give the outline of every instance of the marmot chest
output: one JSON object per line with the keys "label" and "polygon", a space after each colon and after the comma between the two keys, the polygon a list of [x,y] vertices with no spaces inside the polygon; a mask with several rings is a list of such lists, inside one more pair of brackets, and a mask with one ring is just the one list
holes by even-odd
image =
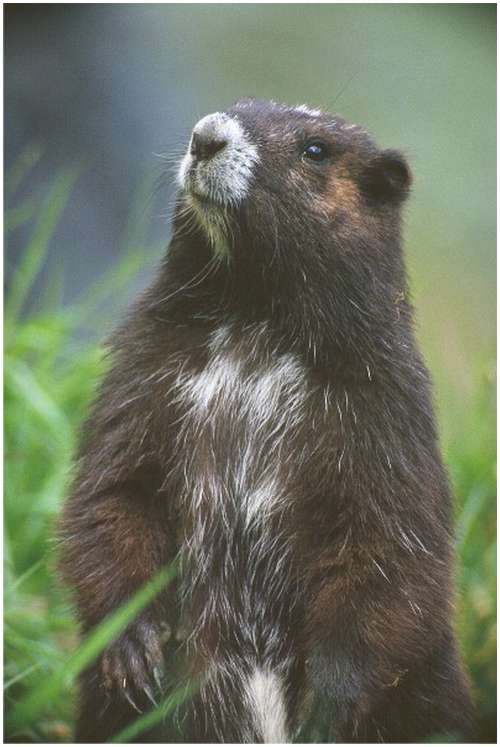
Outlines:
{"label": "marmot chest", "polygon": [[184,414],[180,422],[179,455],[184,464],[184,478],[186,497],[197,505],[243,512],[248,520],[261,518],[287,507],[303,470],[320,447],[321,436],[316,427],[321,420],[320,432],[326,428],[324,398],[312,381],[307,367],[293,354],[279,352],[272,347],[264,325],[236,333],[228,327],[219,327],[207,342],[208,355],[202,366],[191,368],[177,381],[178,397]]}

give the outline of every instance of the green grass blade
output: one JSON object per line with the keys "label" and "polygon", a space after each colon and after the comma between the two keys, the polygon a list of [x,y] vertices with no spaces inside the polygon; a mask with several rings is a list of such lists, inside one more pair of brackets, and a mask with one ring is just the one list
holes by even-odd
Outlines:
{"label": "green grass blade", "polygon": [[24,671],[19,673],[10,679],[5,682],[4,687],[4,693],[11,687],[18,682],[23,680],[33,672],[40,668],[40,664],[33,664]]}
{"label": "green grass blade", "polygon": [[14,592],[46,563],[46,558],[42,558],[35,563],[26,571],[13,582],[6,590],[6,594]]}
{"label": "green grass blade", "polygon": [[62,442],[71,442],[72,432],[67,417],[54,399],[37,380],[32,370],[21,360],[15,361],[8,358],[5,363],[5,381],[6,389],[11,391],[21,401],[28,405],[32,412],[38,416],[42,422],[52,430]]}
{"label": "green grass blade", "polygon": [[34,216],[39,206],[39,201],[38,197],[30,197],[18,206],[10,208],[5,211],[4,227],[5,233],[9,233],[13,231],[17,228],[31,220]]}
{"label": "green grass blade", "polygon": [[174,691],[170,696],[169,695],[159,707],[145,714],[137,719],[109,741],[112,743],[126,743],[132,741],[145,731],[152,728],[172,714],[175,710],[197,691],[199,685],[195,683],[190,683]]}
{"label": "green grass blade", "polygon": [[15,161],[13,165],[6,174],[5,183],[6,194],[11,197],[21,184],[26,175],[33,169],[43,155],[44,148],[38,144],[32,143],[23,149]]}
{"label": "green grass blade", "polygon": [[69,198],[71,191],[80,171],[80,167],[74,166],[63,171],[55,181],[49,191],[36,223],[31,240],[20,263],[14,273],[11,282],[5,306],[6,321],[11,324],[21,311],[27,296],[46,256],[49,241]]}
{"label": "green grass blade", "polygon": [[159,247],[155,247],[152,251],[149,247],[146,251],[140,248],[129,252],[121,258],[120,262],[103,275],[86,290],[84,296],[76,301],[68,312],[69,317],[74,326],[87,324],[95,317],[103,317],[99,306],[105,301],[116,298],[122,300],[122,294],[119,294],[144,266],[151,266],[159,254]]}
{"label": "green grass blade", "polygon": [[82,670],[98,657],[110,641],[114,640],[127,625],[150,603],[158,593],[170,584],[177,572],[177,564],[172,564],[166,568],[161,569],[151,581],[143,587],[127,602],[98,626],[80,646],[74,654],[37,689],[29,693],[27,697],[17,703],[12,710],[12,721],[14,729],[40,715],[47,706],[62,695],[73,682]]}

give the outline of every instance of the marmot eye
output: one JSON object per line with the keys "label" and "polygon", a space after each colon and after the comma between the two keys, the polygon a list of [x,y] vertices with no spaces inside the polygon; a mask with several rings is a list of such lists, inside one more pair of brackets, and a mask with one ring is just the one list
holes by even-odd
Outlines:
{"label": "marmot eye", "polygon": [[323,143],[319,142],[314,142],[308,144],[303,151],[303,157],[307,158],[316,162],[324,161],[328,155],[327,148]]}

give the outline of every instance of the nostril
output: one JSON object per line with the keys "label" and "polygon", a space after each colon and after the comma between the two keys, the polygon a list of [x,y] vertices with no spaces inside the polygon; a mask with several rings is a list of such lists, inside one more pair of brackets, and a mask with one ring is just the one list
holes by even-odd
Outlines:
{"label": "nostril", "polygon": [[203,136],[197,133],[193,133],[191,143],[191,148],[190,150],[191,154],[199,160],[207,160],[213,157],[217,153],[224,148],[227,144],[226,140]]}

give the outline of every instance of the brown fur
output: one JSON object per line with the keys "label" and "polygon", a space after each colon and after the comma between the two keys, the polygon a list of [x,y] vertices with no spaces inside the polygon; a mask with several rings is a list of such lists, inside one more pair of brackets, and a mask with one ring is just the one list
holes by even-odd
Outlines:
{"label": "brown fur", "polygon": [[[472,735],[472,708],[453,630],[453,565],[450,492],[436,436],[427,372],[415,344],[400,239],[400,211],[411,181],[405,159],[395,151],[379,151],[365,132],[329,115],[314,118],[267,102],[242,101],[229,111],[259,144],[261,157],[248,199],[232,214],[231,262],[215,265],[206,232],[179,203],[171,247],[158,278],[111,340],[112,365],[84,431],[74,485],[62,519],[64,577],[74,591],[83,632],[110,613],[182,549],[185,602],[182,621],[193,647],[186,671],[212,674],[209,684],[190,708],[191,736],[197,741],[255,741],[261,738],[248,718],[244,684],[256,666],[280,674],[288,733],[294,733],[309,711],[336,741],[414,741],[442,734]],[[162,625],[179,626],[180,605],[173,587],[156,601],[83,676],[78,740],[103,742],[136,716],[133,705],[146,710],[155,672],[162,662]],[[206,403],[206,417],[195,419],[182,385],[209,373],[215,332],[229,329],[221,348],[226,366],[238,366],[239,379]],[[253,383],[291,360],[305,381],[299,405],[290,400],[296,380],[276,390],[265,421],[245,414]],[[287,500],[262,526],[246,522],[240,508],[266,475]],[[328,160],[316,166],[300,156],[305,143],[320,136],[328,149]],[[246,473],[241,462],[249,443],[252,449]]]}

